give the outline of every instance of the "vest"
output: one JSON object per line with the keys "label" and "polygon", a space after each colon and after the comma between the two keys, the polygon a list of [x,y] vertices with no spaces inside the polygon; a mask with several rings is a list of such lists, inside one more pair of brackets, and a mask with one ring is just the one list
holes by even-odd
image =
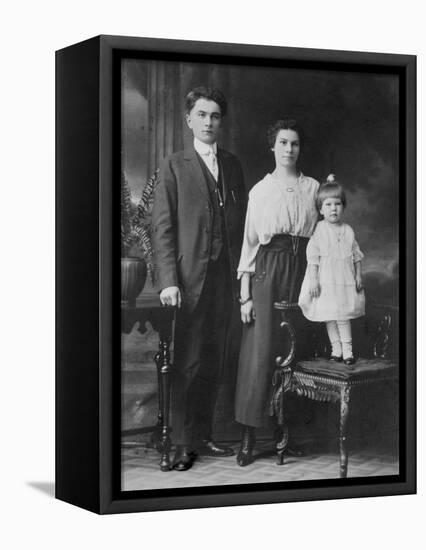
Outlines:
{"label": "vest", "polygon": [[219,206],[218,195],[215,189],[219,188],[223,199],[224,198],[221,171],[219,162],[218,161],[219,171],[218,180],[217,182],[204,162],[198,153],[197,154],[204,176],[207,183],[213,208],[213,214],[212,235],[210,259],[213,260],[217,260],[223,248],[223,240],[226,236],[225,222],[224,217],[224,207]]}

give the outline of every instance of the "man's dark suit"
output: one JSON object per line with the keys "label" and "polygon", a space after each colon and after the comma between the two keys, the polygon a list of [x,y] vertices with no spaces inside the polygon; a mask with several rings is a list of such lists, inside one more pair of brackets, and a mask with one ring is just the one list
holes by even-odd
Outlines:
{"label": "man's dark suit", "polygon": [[[246,203],[246,195],[240,163],[232,153],[219,149],[217,156],[224,197],[223,209],[218,208],[207,169],[193,147],[171,155],[165,159],[161,168],[159,182],[155,195],[153,214],[153,236],[159,285],[161,289],[173,286],[179,287],[182,295],[182,307],[177,314],[174,348],[174,377],[172,385],[173,439],[178,444],[190,445],[199,439],[211,437],[211,424],[218,385],[227,353],[227,335],[239,289],[236,273],[241,249]],[[222,234],[222,243],[220,257],[212,261],[213,231],[220,211]]]}

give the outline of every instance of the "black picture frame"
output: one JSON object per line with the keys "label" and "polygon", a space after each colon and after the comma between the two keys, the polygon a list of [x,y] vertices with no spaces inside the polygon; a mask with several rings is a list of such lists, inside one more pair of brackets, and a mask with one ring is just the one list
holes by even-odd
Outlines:
{"label": "black picture frame", "polygon": [[[58,51],[56,57],[56,312],[56,497],[99,514],[282,502],[416,493],[416,487],[416,269],[416,56],[321,50],[110,36],[102,35]],[[401,252],[400,295],[401,310],[400,319],[400,475],[377,478],[358,478],[286,483],[156,490],[122,493],[117,482],[120,465],[116,439],[120,402],[116,389],[119,382],[120,346],[113,334],[119,333],[120,316],[117,308],[120,283],[118,264],[119,244],[113,230],[117,225],[117,186],[112,184],[117,178],[116,150],[117,146],[117,111],[114,107],[114,96],[117,92],[116,63],[119,56],[136,53],[174,60],[195,58],[212,62],[220,58],[233,63],[279,64],[285,61],[287,66],[324,69],[341,69],[368,72],[379,71],[396,73],[400,80],[400,181],[405,182],[400,198],[400,248]]]}

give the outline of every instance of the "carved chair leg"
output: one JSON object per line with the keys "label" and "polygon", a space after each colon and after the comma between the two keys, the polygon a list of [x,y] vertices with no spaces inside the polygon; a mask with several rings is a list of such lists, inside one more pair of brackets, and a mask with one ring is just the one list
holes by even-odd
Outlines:
{"label": "carved chair leg", "polygon": [[276,433],[276,441],[277,465],[284,465],[284,455],[288,445],[289,435],[288,425],[282,425],[277,428]]}
{"label": "carved chair leg", "polygon": [[291,381],[292,373],[291,369],[288,367],[281,371],[281,386],[280,403],[281,401],[279,420],[276,436],[277,465],[284,465],[284,455],[288,447],[289,435],[289,429],[285,412],[285,405],[286,393],[290,391],[291,387]]}
{"label": "carved chair leg", "polygon": [[340,452],[340,478],[347,478],[348,461],[347,438],[347,422],[349,414],[350,392],[349,386],[345,386],[341,388],[340,407],[340,432],[339,436]]}
{"label": "carved chair leg", "polygon": [[294,362],[296,351],[296,334],[289,313],[293,310],[297,308],[297,304],[293,304],[286,301],[274,303],[274,308],[280,312],[280,337],[281,341],[287,344],[285,352],[281,349],[283,353],[276,357],[275,363],[279,370],[275,371],[272,384],[276,387],[273,399],[273,409],[276,419],[277,424],[276,437],[276,443],[277,465],[284,465],[284,452],[288,449],[289,431],[287,423],[285,419],[285,393],[291,390],[291,385],[292,371],[291,366]]}

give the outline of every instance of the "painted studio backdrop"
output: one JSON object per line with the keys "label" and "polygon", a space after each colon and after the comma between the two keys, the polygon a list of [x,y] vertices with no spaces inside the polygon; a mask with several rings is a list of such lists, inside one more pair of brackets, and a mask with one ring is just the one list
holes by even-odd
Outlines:
{"label": "painted studio backdrop", "polygon": [[[363,268],[367,307],[375,302],[398,307],[398,248],[399,186],[405,183],[399,180],[399,119],[398,80],[395,75],[302,69],[156,61],[128,59],[123,61],[121,75],[122,173],[131,191],[134,205],[140,198],[143,186],[166,155],[190,145],[192,137],[184,118],[184,97],[191,88],[201,85],[220,88],[228,100],[228,112],[223,122],[219,145],[235,154],[241,162],[248,190],[274,167],[273,153],[269,149],[266,134],[267,126],[279,118],[295,117],[306,133],[299,164],[302,172],[322,182],[332,171],[344,186],[347,198],[345,221],[353,227],[360,247],[364,253]],[[122,336],[122,430],[129,430],[154,423],[157,412],[157,383],[153,357],[157,350],[158,340],[156,333],[150,328],[142,335],[135,327],[131,334]],[[239,428],[233,420],[233,377],[232,372],[224,385],[217,412],[216,433],[218,440],[238,440]],[[306,407],[300,417],[300,434],[306,435],[313,425],[325,425],[317,416],[332,417],[330,412]],[[140,440],[149,441],[150,435],[125,435],[123,445],[137,445]],[[391,413],[396,414],[396,403],[390,403]],[[146,291],[152,291],[148,282]]]}

